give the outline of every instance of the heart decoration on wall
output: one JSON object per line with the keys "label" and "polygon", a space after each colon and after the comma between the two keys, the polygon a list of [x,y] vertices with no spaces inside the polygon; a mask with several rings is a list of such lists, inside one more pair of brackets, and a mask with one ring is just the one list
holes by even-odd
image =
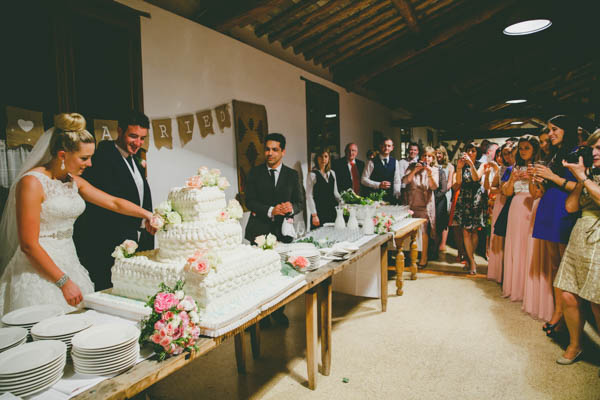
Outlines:
{"label": "heart decoration on wall", "polygon": [[37,141],[44,131],[43,112],[34,111],[17,107],[10,106],[6,106],[6,142],[8,148],[14,148],[23,145],[34,146]]}
{"label": "heart decoration on wall", "polygon": [[28,132],[33,129],[34,125],[34,122],[29,120],[18,119],[17,123],[20,128],[25,132]]}

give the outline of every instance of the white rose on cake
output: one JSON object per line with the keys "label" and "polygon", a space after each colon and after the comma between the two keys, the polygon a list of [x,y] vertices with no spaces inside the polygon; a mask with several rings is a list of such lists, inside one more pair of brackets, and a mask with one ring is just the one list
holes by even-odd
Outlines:
{"label": "white rose on cake", "polygon": [[138,244],[135,241],[131,240],[125,240],[123,243],[124,248],[127,254],[131,254],[135,253],[136,249],[138,248]]}
{"label": "white rose on cake", "polygon": [[172,211],[167,213],[166,218],[170,225],[171,224],[180,224],[182,221],[180,214],[174,211]]}
{"label": "white rose on cake", "polygon": [[237,200],[233,199],[231,200],[230,200],[227,209],[228,207],[228,212],[230,217],[234,219],[241,219],[243,216],[243,210],[240,204]]}
{"label": "white rose on cake", "polygon": [[265,235],[260,235],[255,238],[255,242],[257,245],[257,246],[262,248],[265,244],[266,243],[266,239]]}
{"label": "white rose on cake", "polygon": [[153,214],[153,215],[150,220],[150,225],[157,230],[162,228],[164,226],[165,222],[163,218],[160,214]]}
{"label": "white rose on cake", "polygon": [[170,201],[168,200],[162,202],[155,208],[155,212],[161,215],[165,215],[170,212],[172,211],[172,206]]}
{"label": "white rose on cake", "polygon": [[228,182],[227,178],[223,177],[219,177],[218,180],[217,187],[218,185],[219,189],[224,190],[230,186],[229,182]]}
{"label": "white rose on cake", "polygon": [[198,169],[198,174],[199,176],[203,176],[209,173],[209,169],[205,166],[203,166]]}
{"label": "white rose on cake", "polygon": [[272,248],[277,242],[277,239],[275,235],[269,233],[266,238],[266,244],[267,246]]}

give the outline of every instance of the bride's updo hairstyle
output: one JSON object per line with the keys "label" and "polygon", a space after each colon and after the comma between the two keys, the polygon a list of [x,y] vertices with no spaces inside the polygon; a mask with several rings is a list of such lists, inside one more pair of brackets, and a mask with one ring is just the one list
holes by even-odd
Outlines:
{"label": "bride's updo hairstyle", "polygon": [[59,151],[64,150],[64,151],[73,152],[78,150],[81,143],[95,143],[94,137],[85,129],[86,123],[85,119],[81,114],[75,113],[62,113],[55,116],[54,121],[54,125],[55,129],[50,140],[49,149],[52,156],[56,156]]}

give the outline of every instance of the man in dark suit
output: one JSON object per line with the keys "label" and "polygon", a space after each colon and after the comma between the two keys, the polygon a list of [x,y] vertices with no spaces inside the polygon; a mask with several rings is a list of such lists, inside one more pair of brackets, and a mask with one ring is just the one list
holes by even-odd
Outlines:
{"label": "man in dark suit", "polygon": [[[246,184],[246,205],[251,213],[245,232],[245,238],[251,242],[258,236],[270,233],[276,235],[279,241],[287,241],[283,235],[281,229],[284,218],[290,218],[302,211],[305,199],[303,189],[296,171],[284,165],[281,160],[285,154],[286,141],[284,135],[277,133],[272,133],[266,136],[265,145],[265,154],[266,164],[254,167],[249,173]],[[285,307],[281,307],[272,314],[274,320],[283,326],[289,326],[289,321],[283,312]],[[265,318],[260,322],[263,327],[269,325],[269,319]]]}
{"label": "man in dark suit", "polygon": [[[103,141],[98,144],[96,151],[92,158],[92,166],[85,170],[83,178],[99,189],[117,197],[126,199],[151,211],[152,207],[151,193],[146,178],[145,163],[137,155],[148,133],[149,120],[143,113],[131,112],[119,120],[118,137],[116,141]],[[76,222],[74,232],[74,240],[80,261],[90,274],[96,290],[102,290],[112,287],[111,278],[111,271],[114,261],[111,255],[115,247],[128,238],[139,243],[138,251],[154,249],[154,238],[143,229],[141,219],[123,215],[86,203],[86,209]]]}
{"label": "man in dark suit", "polygon": [[361,178],[365,165],[363,161],[357,159],[358,151],[358,146],[354,143],[348,143],[345,148],[345,156],[334,162],[333,168],[336,175],[336,180],[339,192],[341,193],[348,189],[352,189],[356,194],[361,195],[362,190],[361,185]]}

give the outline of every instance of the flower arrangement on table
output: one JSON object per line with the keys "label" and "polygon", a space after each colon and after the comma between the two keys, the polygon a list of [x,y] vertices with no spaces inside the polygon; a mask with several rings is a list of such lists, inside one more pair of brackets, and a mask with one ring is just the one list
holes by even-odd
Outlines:
{"label": "flower arrangement on table", "polygon": [[237,220],[241,219],[243,215],[243,210],[239,202],[235,199],[231,199],[228,204],[226,208],[221,211],[217,217],[218,221],[222,222],[226,221],[230,219]]}
{"label": "flower arrangement on table", "polygon": [[267,235],[261,235],[256,237],[255,240],[256,245],[261,248],[264,250],[273,249],[277,243],[277,239],[276,236],[270,233]]}
{"label": "flower arrangement on table", "polygon": [[139,340],[141,344],[150,342],[160,362],[169,356],[180,354],[185,351],[189,352],[197,347],[196,343],[200,335],[198,305],[192,297],[185,294],[183,290],[184,282],[178,281],[173,289],[162,282],[160,286],[160,291],[148,300],[147,305],[152,309],[152,313],[142,321],[142,332]]}
{"label": "flower arrangement on table", "polygon": [[215,186],[222,190],[224,190],[230,186],[230,184],[226,178],[221,176],[221,173],[219,169],[210,169],[204,166],[199,168],[197,175],[190,178],[186,181],[186,187],[191,188],[199,189],[203,187],[213,187]]}
{"label": "flower arrangement on table", "polygon": [[310,264],[308,260],[305,257],[301,256],[292,256],[294,257],[289,257],[286,262],[286,263],[297,271],[300,272],[306,272],[307,268]]}
{"label": "flower arrangement on table", "polygon": [[127,239],[121,244],[115,247],[115,249],[111,255],[113,257],[116,259],[129,258],[135,255],[138,245],[135,241]]}
{"label": "flower arrangement on table", "polygon": [[395,218],[391,215],[384,213],[377,213],[373,218],[374,229],[375,233],[380,234],[384,234],[392,231],[392,227],[395,222]]}
{"label": "flower arrangement on table", "polygon": [[182,218],[180,214],[172,208],[171,202],[167,200],[160,203],[155,209],[152,217],[150,223],[152,227],[158,230],[163,229],[167,229],[171,225],[178,224],[182,224]]}
{"label": "flower arrangement on table", "polygon": [[211,269],[217,270],[217,269],[221,262],[220,258],[216,252],[212,251],[198,250],[188,258],[184,267],[184,270],[188,272],[193,272],[202,275],[207,275]]}
{"label": "flower arrangement on table", "polygon": [[339,195],[345,204],[368,205],[379,204],[383,203],[383,199],[385,195],[385,190],[381,190],[378,192],[373,192],[368,195],[370,196],[364,197],[360,196],[354,192],[350,187]]}

